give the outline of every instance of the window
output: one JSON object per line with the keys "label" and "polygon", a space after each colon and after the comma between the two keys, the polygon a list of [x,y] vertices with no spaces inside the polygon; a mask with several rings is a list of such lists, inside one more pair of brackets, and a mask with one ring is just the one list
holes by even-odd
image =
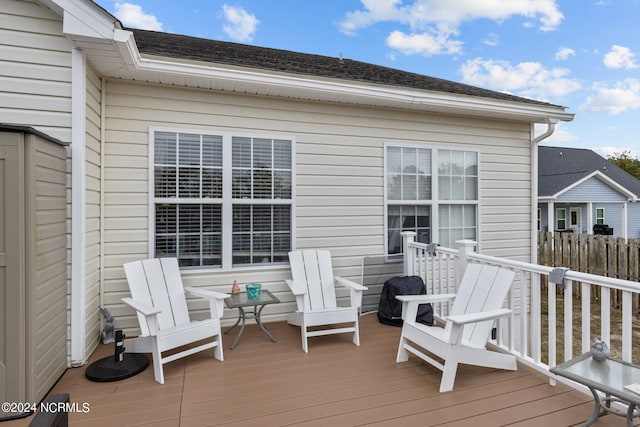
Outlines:
{"label": "window", "polygon": [[537,230],[540,231],[541,229],[541,210],[539,207],[537,210]]}
{"label": "window", "polygon": [[601,225],[601,224],[605,224],[605,208],[596,208],[596,224]]}
{"label": "window", "polygon": [[566,209],[564,208],[558,208],[560,209],[556,209],[556,230],[565,230],[567,227]]}
{"label": "window", "polygon": [[156,130],[151,132],[153,140],[153,223],[155,227],[153,250],[156,256],[176,256],[182,267],[209,267],[227,268],[246,265],[286,262],[288,253],[291,249],[292,211],[292,141],[285,139],[255,138],[222,134],[205,134]]}
{"label": "window", "polygon": [[386,241],[388,254],[399,254],[402,250],[401,231],[413,231],[417,233],[416,240],[424,243],[437,242],[444,246],[453,247],[456,241],[463,238],[476,239],[477,230],[478,180],[478,156],[476,152],[451,150],[437,150],[428,148],[387,145],[385,155],[385,182],[386,222],[387,234]]}

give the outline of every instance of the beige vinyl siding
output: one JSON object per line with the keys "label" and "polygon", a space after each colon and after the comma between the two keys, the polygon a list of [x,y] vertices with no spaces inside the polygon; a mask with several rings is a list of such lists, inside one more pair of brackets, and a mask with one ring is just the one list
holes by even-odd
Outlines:
{"label": "beige vinyl siding", "polygon": [[[109,81],[106,99],[105,242],[105,303],[117,318],[119,327],[137,329],[137,323],[132,312],[120,303],[120,298],[129,295],[122,267],[125,262],[149,256],[148,214],[149,210],[148,153],[149,127],[233,131],[262,135],[290,135],[296,142],[295,247],[300,248],[327,248],[332,250],[335,274],[359,279],[362,256],[384,254],[384,217],[383,164],[384,144],[388,142],[439,147],[480,150],[482,235],[484,253],[530,260],[530,161],[529,124],[335,105],[291,101],[118,81]],[[234,278],[243,284],[254,281],[261,282],[285,303],[265,309],[265,320],[280,320],[294,308],[293,299],[284,281],[289,275],[288,266],[220,271],[184,272],[187,284],[212,287],[228,293]],[[503,221],[512,222],[510,232],[506,233]],[[226,311],[225,320],[230,321],[235,312]]]}
{"label": "beige vinyl siding", "polygon": [[85,178],[86,182],[85,195],[86,216],[85,231],[85,247],[86,255],[85,286],[86,292],[85,307],[86,317],[85,322],[86,354],[90,355],[98,344],[100,337],[100,253],[101,249],[100,222],[101,211],[100,207],[101,175],[100,165],[101,157],[101,81],[91,66],[88,65],[86,83],[86,128],[85,151]]}
{"label": "beige vinyl siding", "polygon": [[0,4],[0,116],[3,123],[17,123],[35,127],[51,136],[66,142],[70,142],[71,110],[71,42],[62,34],[62,21],[52,13],[33,1],[3,0]]}

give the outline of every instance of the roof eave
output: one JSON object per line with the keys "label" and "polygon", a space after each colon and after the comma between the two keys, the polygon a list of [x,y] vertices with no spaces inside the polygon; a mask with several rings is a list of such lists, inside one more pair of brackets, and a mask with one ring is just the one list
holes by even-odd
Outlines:
{"label": "roof eave", "polygon": [[543,123],[550,119],[558,121],[571,121],[575,115],[565,112],[565,108],[548,104],[523,103],[491,99],[483,97],[414,89],[395,86],[326,78],[295,74],[279,73],[264,70],[226,66],[208,63],[186,62],[159,57],[137,56],[130,70],[132,79],[165,83],[203,86],[214,89],[268,96],[276,96],[314,101],[320,101],[425,111],[453,114],[518,120]]}

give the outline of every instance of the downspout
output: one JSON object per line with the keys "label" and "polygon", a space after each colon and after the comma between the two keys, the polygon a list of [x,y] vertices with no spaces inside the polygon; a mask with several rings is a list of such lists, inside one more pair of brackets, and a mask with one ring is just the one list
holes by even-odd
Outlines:
{"label": "downspout", "polygon": [[72,367],[81,366],[86,362],[85,340],[86,328],[86,295],[85,280],[86,276],[85,227],[86,220],[85,193],[85,148],[86,126],[86,59],[81,50],[73,48],[71,58],[72,66],[71,89],[71,134],[72,138],[71,151],[71,195],[72,199],[71,220],[71,305],[70,336],[71,346],[70,363]]}
{"label": "downspout", "polygon": [[[104,221],[105,178],[106,142],[106,88],[107,86],[106,79],[102,76],[101,81],[100,118],[100,169],[99,220],[99,283],[99,306],[104,308],[104,254],[105,250],[104,235],[105,230]],[[101,316],[101,321],[100,325],[101,331],[104,326],[104,320]]]}
{"label": "downspout", "polygon": [[[547,118],[546,120],[547,128],[545,132],[531,140],[531,156],[532,160],[531,181],[531,236],[530,240],[531,244],[531,264],[537,264],[537,219],[538,197],[538,169],[539,165],[538,156],[538,145],[539,143],[553,134],[555,130],[555,126],[558,121],[557,119]],[[531,135],[534,135],[534,124],[531,124]]]}

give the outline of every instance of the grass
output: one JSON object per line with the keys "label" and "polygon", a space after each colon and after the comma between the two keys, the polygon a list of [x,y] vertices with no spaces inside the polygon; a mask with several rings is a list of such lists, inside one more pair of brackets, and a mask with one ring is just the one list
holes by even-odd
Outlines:
{"label": "grass", "polygon": [[[622,341],[622,310],[612,307],[610,313],[610,342],[606,343],[610,346],[612,358],[621,359]],[[560,363],[565,360],[564,355],[564,296],[558,292],[556,302],[556,346],[557,362]],[[573,298],[573,305],[573,357],[582,354],[581,336],[582,332],[582,310],[580,298]],[[544,364],[548,362],[548,321],[549,311],[547,298],[548,293],[544,290],[541,294],[542,326],[542,356]],[[591,321],[590,338],[601,338],[601,307],[600,300],[590,302]],[[637,315],[632,318],[632,343],[640,343],[640,320]],[[632,345],[632,362],[640,365],[640,344]]]}

